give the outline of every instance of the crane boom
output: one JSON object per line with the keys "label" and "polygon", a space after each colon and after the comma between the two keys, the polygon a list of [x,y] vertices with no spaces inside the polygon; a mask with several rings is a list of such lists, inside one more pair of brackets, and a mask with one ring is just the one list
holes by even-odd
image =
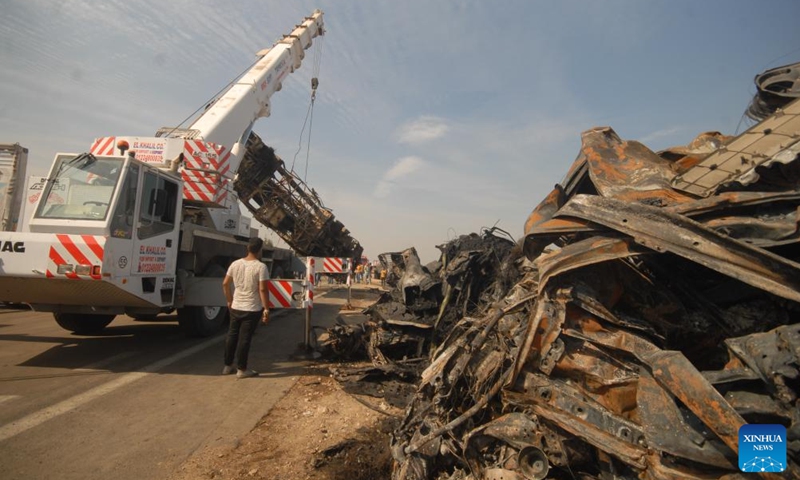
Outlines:
{"label": "crane boom", "polygon": [[[317,9],[290,33],[272,47],[258,52],[259,60],[199,117],[190,125],[190,130],[197,132],[198,137],[207,142],[228,146],[239,160],[255,120],[270,115],[270,96],[282,88],[282,82],[288,74],[299,68],[304,57],[304,50],[311,46],[313,38],[323,34],[323,13]],[[235,171],[239,163],[232,160],[231,169]]]}

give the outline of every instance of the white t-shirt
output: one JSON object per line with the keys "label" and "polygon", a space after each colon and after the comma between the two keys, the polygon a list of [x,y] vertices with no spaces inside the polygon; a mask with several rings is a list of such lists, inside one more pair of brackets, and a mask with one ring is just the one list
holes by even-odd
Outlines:
{"label": "white t-shirt", "polygon": [[260,281],[269,280],[269,275],[268,270],[265,264],[257,260],[252,260],[238,259],[231,264],[227,272],[228,276],[232,277],[234,287],[233,300],[231,306],[232,309],[243,311],[260,311],[264,308],[260,299],[259,288]]}

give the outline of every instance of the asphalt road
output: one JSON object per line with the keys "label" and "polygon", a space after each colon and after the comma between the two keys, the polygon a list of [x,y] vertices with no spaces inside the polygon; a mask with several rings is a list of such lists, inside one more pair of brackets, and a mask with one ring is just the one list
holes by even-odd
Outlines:
{"label": "asphalt road", "polygon": [[[263,374],[258,378],[238,380],[233,376],[221,376],[224,335],[201,339],[185,339],[173,315],[156,322],[138,322],[121,315],[98,336],[76,336],[59,328],[50,314],[25,311],[0,311],[0,478],[27,479],[164,479],[197,449],[235,441],[251,430],[301,375],[303,365],[304,311],[288,310],[274,316],[270,324],[258,328],[251,347],[250,366]],[[330,327],[347,294],[340,290],[317,296],[311,324]]]}

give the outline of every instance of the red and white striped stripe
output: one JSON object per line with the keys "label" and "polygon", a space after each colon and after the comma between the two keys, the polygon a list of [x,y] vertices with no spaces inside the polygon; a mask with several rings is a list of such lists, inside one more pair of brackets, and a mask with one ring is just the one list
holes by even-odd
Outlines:
{"label": "red and white striped stripe", "polygon": [[[100,280],[101,275],[78,275],[74,270],[78,265],[101,266],[103,261],[105,238],[100,236],[55,234],[56,240],[50,248],[46,277],[51,278],[88,279]],[[58,265],[73,264],[73,272],[58,274]]]}
{"label": "red and white striped stripe", "polygon": [[212,182],[208,180],[207,176],[200,172],[189,170],[183,170],[181,174],[184,184],[184,199],[207,202],[212,202],[217,186]]}
{"label": "red and white striped stripe", "polygon": [[307,282],[305,300],[306,307],[310,309],[313,308],[314,289],[315,281],[315,261],[314,257],[307,257],[306,265],[307,275]]}
{"label": "red and white striped stripe", "polygon": [[188,200],[200,201],[210,203],[222,204],[227,196],[228,190],[224,187],[228,184],[225,176],[230,170],[229,160],[231,152],[225,147],[197,140],[185,140],[184,145],[184,167],[181,173],[184,183],[184,198]]}
{"label": "red and white striped stripe", "polygon": [[342,273],[343,271],[344,259],[336,257],[324,257],[323,260],[323,272],[328,273]]}
{"label": "red and white striped stripe", "polygon": [[293,281],[289,280],[270,280],[268,283],[268,306],[270,309],[287,308],[302,308],[302,302],[295,301],[294,294],[302,292],[302,280],[297,280]]}
{"label": "red and white striped stripe", "polygon": [[114,154],[115,143],[116,137],[112,136],[113,137],[105,137],[97,138],[92,145],[90,152],[94,155],[104,155],[108,156]]}

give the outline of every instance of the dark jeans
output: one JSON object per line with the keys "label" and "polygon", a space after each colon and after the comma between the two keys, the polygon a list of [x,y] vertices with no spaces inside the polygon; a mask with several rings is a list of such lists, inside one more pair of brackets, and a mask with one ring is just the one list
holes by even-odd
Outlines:
{"label": "dark jeans", "polygon": [[248,357],[251,341],[254,332],[262,315],[262,311],[257,311],[253,312],[230,309],[230,324],[228,334],[226,340],[224,357],[225,365],[233,365],[234,359],[234,355],[237,362],[236,366],[240,370],[247,370]]}

